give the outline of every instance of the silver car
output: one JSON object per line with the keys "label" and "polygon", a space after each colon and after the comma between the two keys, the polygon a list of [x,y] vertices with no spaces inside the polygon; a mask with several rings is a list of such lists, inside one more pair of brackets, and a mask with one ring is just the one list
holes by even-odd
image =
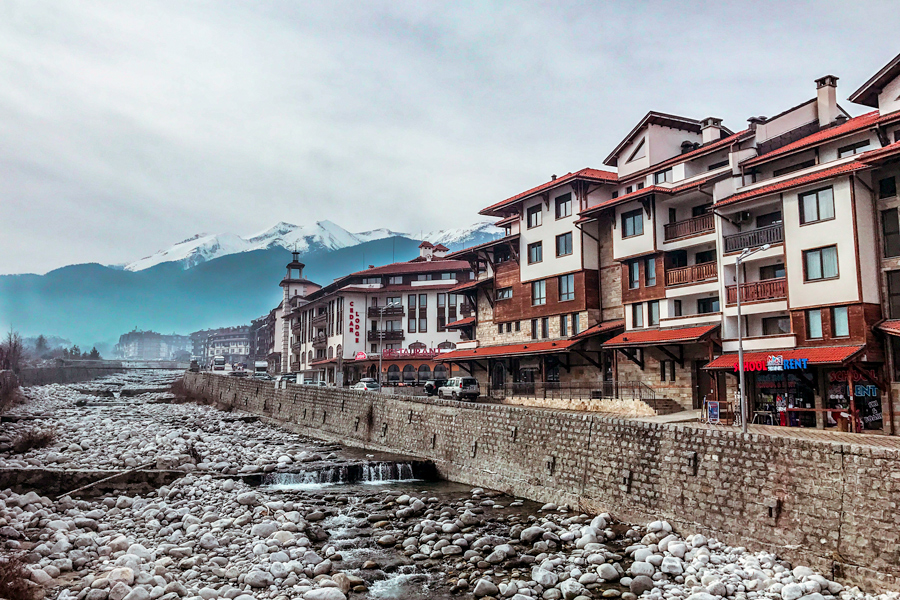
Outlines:
{"label": "silver car", "polygon": [[480,394],[480,387],[478,381],[472,377],[454,377],[447,381],[446,385],[438,389],[438,394],[439,398],[465,399],[476,400]]}
{"label": "silver car", "polygon": [[362,380],[349,388],[354,390],[369,391],[375,392],[380,391],[381,387],[378,383],[373,380]]}

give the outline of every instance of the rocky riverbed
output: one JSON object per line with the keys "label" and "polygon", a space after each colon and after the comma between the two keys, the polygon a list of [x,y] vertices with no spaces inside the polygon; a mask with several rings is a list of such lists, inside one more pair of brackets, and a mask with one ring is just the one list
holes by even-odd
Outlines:
{"label": "rocky riverbed", "polygon": [[[344,600],[348,598],[487,598],[584,600],[594,598],[698,600],[848,600],[870,596],[843,587],[802,566],[793,567],[771,555],[730,547],[700,535],[680,536],[663,520],[639,527],[614,522],[610,515],[578,515],[567,507],[543,506],[495,492],[448,483],[367,476],[352,484],[314,474],[346,472],[341,468],[369,460],[385,466],[389,458],[370,456],[273,428],[250,418],[197,405],[172,403],[164,388],[176,374],[120,374],[87,384],[27,388],[28,401],[12,411],[19,418],[0,427],[0,469],[131,469],[145,465],[177,472],[172,483],[142,494],[115,491],[98,496],[87,493],[50,497],[39,490],[0,490],[0,554],[23,556],[33,597],[98,600],[263,599]],[[50,445],[17,453],[15,441],[34,428],[55,433]],[[414,477],[412,470],[388,469],[384,473]],[[133,389],[134,393],[108,395],[109,390]]]}

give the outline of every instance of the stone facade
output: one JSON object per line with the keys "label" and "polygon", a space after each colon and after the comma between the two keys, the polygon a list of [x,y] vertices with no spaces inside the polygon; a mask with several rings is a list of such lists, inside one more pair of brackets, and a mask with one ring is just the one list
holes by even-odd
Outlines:
{"label": "stone facade", "polygon": [[433,460],[441,476],[454,481],[496,489],[540,501],[566,503],[583,511],[607,511],[628,522],[664,518],[685,532],[702,532],[733,544],[774,551],[786,559],[810,565],[843,582],[873,589],[900,589],[900,536],[893,504],[900,489],[900,450],[867,446],[742,434],[737,430],[712,430],[683,425],[647,423],[591,414],[492,404],[474,404],[426,398],[394,398],[357,391],[290,385],[277,391],[272,383],[187,372],[184,383],[193,396],[268,418],[286,427],[305,434],[367,448],[391,451]]}

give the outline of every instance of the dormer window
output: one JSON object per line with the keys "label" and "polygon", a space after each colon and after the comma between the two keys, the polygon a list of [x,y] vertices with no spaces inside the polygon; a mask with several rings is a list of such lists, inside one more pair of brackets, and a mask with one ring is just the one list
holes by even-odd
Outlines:
{"label": "dormer window", "polygon": [[673,180],[673,171],[671,168],[654,174],[654,184],[667,183],[671,183]]}
{"label": "dormer window", "polygon": [[646,154],[645,143],[647,138],[643,138],[639,143],[626,162],[631,162],[638,159],[644,158]]}

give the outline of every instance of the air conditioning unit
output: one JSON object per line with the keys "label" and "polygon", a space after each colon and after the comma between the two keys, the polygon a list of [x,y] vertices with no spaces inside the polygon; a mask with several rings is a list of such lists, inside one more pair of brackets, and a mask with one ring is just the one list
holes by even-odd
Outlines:
{"label": "air conditioning unit", "polygon": [[734,223],[738,224],[742,224],[751,222],[752,218],[750,211],[741,211],[735,216]]}

